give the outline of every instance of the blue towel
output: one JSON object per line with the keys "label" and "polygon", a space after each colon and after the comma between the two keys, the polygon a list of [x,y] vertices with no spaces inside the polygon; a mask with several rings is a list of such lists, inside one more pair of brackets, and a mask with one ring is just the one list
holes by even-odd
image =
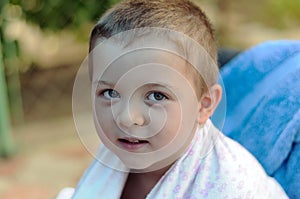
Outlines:
{"label": "blue towel", "polygon": [[290,198],[300,198],[300,185],[299,181],[300,177],[300,41],[286,41],[276,41],[266,42],[252,48],[240,54],[224,66],[221,71],[221,76],[223,80],[226,93],[226,97],[227,111],[223,129],[224,134],[236,140],[251,152],[260,162],[270,176],[274,176],[286,191]]}

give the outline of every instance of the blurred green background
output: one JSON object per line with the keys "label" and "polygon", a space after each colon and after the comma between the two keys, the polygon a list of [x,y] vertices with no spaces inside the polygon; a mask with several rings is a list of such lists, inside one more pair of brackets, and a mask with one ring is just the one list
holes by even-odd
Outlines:
{"label": "blurred green background", "polygon": [[[44,146],[48,146],[53,151],[53,146],[58,140],[71,139],[75,140],[72,146],[76,148],[79,144],[72,120],[71,100],[73,83],[77,70],[87,54],[89,34],[93,25],[104,11],[120,0],[91,0],[87,1],[59,0],[0,0],[0,156],[7,159],[0,159],[0,197],[11,186],[20,181],[18,177],[24,175],[31,179],[33,174],[25,175],[26,171],[18,173],[20,168],[16,165],[16,171],[9,173],[7,168],[14,168],[11,164],[19,165],[19,161],[27,162],[20,157],[24,155],[29,159],[34,150],[45,149],[40,155],[45,158],[48,152]],[[238,50],[242,50],[264,41],[278,39],[300,39],[300,0],[195,0],[207,14],[215,28],[219,46]],[[52,185],[52,193],[56,192],[66,181],[56,179],[50,184],[45,182],[47,188]],[[39,183],[41,179],[37,178],[30,183]],[[21,183],[27,183],[29,179],[25,178]],[[43,160],[38,159],[36,167]],[[61,171],[59,166],[56,171]],[[84,159],[85,155],[79,156]],[[61,146],[65,145],[63,140]],[[62,132],[65,128],[67,132]],[[73,181],[73,186],[77,179]]]}
{"label": "blurred green background", "polygon": [[[104,11],[120,0],[103,0],[75,1],[67,0],[63,1],[57,0],[46,1],[40,0],[1,0],[0,7],[1,14],[0,21],[1,27],[0,31],[3,68],[6,80],[12,123],[16,124],[37,119],[42,119],[63,114],[70,114],[69,110],[59,109],[54,111],[52,107],[46,111],[38,109],[40,101],[49,101],[51,107],[53,102],[49,97],[52,92],[55,100],[60,92],[54,89],[48,91],[43,89],[44,93],[40,93],[38,86],[47,87],[55,86],[55,81],[51,83],[45,83],[54,78],[59,79],[58,86],[65,94],[64,85],[70,84],[67,89],[72,85],[72,81],[68,83],[66,75],[56,75],[62,72],[74,74],[87,53],[88,37],[92,26]],[[240,50],[267,40],[278,39],[299,39],[300,28],[300,0],[255,0],[251,1],[241,0],[195,0],[206,12],[215,27],[219,45],[223,47],[228,47]],[[51,77],[52,71],[57,74]],[[63,113],[55,113],[59,110]],[[41,78],[42,74],[46,77]]]}

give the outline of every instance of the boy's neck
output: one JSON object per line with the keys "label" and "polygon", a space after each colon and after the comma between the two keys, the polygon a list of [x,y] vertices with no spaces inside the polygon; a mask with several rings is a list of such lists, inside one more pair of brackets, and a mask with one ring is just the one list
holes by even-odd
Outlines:
{"label": "boy's neck", "polygon": [[142,173],[129,173],[128,177],[123,190],[122,197],[120,198],[132,198],[137,199],[142,198],[146,198],[147,194],[151,193],[150,192],[161,178],[169,169],[172,165],[167,166],[167,167],[154,171]]}
{"label": "boy's neck", "polygon": [[144,177],[149,179],[156,180],[158,183],[158,181],[169,169],[172,165],[172,164],[165,167],[158,170],[142,173],[129,173],[143,178],[144,178]]}

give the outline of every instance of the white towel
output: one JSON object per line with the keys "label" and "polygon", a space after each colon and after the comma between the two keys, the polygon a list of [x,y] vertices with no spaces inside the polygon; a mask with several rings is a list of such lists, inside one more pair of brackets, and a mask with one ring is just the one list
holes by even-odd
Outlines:
{"label": "white towel", "polygon": [[[192,142],[186,151],[161,178],[146,197],[147,199],[168,198],[172,199],[176,198],[185,199],[212,198],[210,199],[227,198],[288,198],[283,190],[280,186],[274,179],[267,176],[262,168],[255,158],[240,145],[234,141],[226,137],[219,131],[214,126],[209,120],[203,127],[198,129]],[[98,198],[113,199],[118,199],[121,195],[129,172],[118,171],[107,166],[96,160],[95,160],[85,173],[78,185],[72,198],[75,199],[94,199]],[[111,161],[112,167],[117,167],[124,164],[106,148],[102,146],[99,155],[103,157],[110,157]],[[203,146],[208,142],[213,142],[214,144],[205,157],[199,155],[203,153]]]}

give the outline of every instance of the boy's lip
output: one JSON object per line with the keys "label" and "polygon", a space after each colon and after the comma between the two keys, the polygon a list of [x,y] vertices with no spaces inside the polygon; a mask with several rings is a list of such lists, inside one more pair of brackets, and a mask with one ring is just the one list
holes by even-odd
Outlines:
{"label": "boy's lip", "polygon": [[143,147],[148,144],[150,143],[146,140],[143,140],[132,137],[122,137],[124,138],[120,138],[117,140],[119,144],[120,144],[122,148],[128,151],[133,152]]}

